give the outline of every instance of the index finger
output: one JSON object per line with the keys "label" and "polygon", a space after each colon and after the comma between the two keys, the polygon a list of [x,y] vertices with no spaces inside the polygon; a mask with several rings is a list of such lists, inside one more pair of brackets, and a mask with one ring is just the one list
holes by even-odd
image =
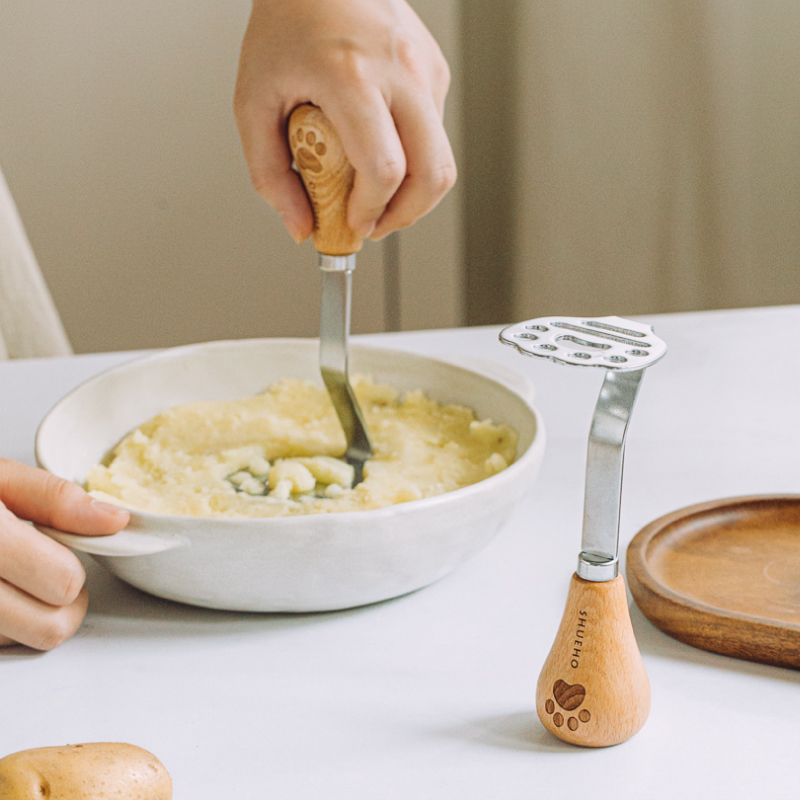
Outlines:
{"label": "index finger", "polygon": [[363,237],[368,236],[405,177],[407,164],[403,147],[385,98],[376,86],[362,86],[336,96],[320,105],[340,136],[344,150],[355,170],[355,179],[348,206],[348,224]]}

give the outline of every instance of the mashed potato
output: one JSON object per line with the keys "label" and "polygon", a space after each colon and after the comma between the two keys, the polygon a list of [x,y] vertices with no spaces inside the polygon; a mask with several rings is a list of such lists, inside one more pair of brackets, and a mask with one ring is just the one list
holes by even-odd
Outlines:
{"label": "mashed potato", "polygon": [[261,517],[366,510],[433,496],[475,483],[505,469],[515,458],[518,435],[512,427],[476,419],[472,411],[460,406],[442,406],[415,390],[401,395],[390,386],[377,384],[367,378],[354,378],[353,383],[373,444],[374,456],[365,465],[363,482],[352,489],[353,467],[338,459],[345,450],[344,436],[326,391],[309,382],[285,378],[257,396],[229,402],[196,402],[177,406],[141,425],[118,444],[104,463],[93,468],[85,486],[96,496],[123,506],[157,513],[209,517]]}

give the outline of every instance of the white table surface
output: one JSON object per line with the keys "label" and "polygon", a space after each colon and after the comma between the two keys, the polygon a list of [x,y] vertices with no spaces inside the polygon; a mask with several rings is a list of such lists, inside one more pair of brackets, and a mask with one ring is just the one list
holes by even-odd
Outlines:
{"label": "white table surface", "polygon": [[[535,681],[559,623],[580,540],[586,437],[602,374],[523,357],[497,343],[497,327],[365,336],[366,341],[428,354],[469,353],[514,367],[533,378],[548,432],[548,449],[540,476],[520,511],[486,550],[439,583],[402,598],[350,611],[309,615],[248,615],[198,609],[153,598],[123,584],[87,559],[90,609],[81,631],[59,649],[46,655],[22,648],[0,649],[0,755],[35,746],[94,741],[127,741],[159,755],[173,777],[176,800],[230,800],[234,798],[386,800],[515,800],[519,798],[791,798],[800,796],[795,767],[800,740],[800,673],[714,655],[676,642],[653,627],[633,605],[633,622],[652,685],[652,713],[642,732],[618,747],[596,750],[568,747],[545,732],[535,715]],[[628,436],[621,530],[622,550],[641,527],[664,513],[699,501],[745,494],[797,492],[800,482],[800,362],[794,349],[800,338],[800,308],[789,307],[651,317],[671,352],[646,374]],[[0,454],[32,464],[35,427],[51,405],[78,382],[133,355],[128,353],[0,363]]]}

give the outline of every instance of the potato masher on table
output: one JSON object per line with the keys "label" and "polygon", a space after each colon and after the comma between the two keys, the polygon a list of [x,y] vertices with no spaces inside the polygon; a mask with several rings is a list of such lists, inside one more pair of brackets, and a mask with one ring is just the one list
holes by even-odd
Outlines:
{"label": "potato masher on table", "polygon": [[582,542],[576,573],[572,576],[564,616],[537,685],[536,711],[545,728],[562,740],[573,744],[598,747],[621,743],[635,734],[645,724],[650,708],[650,685],[631,625],[624,581],[618,570],[618,542],[624,445],[628,424],[645,369],[663,357],[667,348],[649,325],[613,316],[597,318],[543,317],[507,327],[500,334],[501,341],[516,348],[521,354],[546,358],[563,365],[603,367],[606,373],[593,417],[588,443]]}

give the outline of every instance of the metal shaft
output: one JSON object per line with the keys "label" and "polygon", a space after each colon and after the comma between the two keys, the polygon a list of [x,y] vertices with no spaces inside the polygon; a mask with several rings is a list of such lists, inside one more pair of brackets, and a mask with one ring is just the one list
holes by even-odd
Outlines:
{"label": "metal shaft", "polygon": [[352,273],[355,267],[355,255],[341,256],[331,256],[320,254],[320,266],[323,276],[323,293],[320,338],[320,366],[321,374],[345,434],[347,449],[343,458],[355,468],[354,486],[363,480],[363,464],[372,454],[372,449],[361,410],[349,381],[348,366],[348,341],[350,326]]}
{"label": "metal shaft", "polygon": [[644,372],[642,368],[634,371],[607,371],[593,416],[588,445],[582,543],[577,572],[580,577],[590,581],[601,582],[613,579],[618,574],[618,545],[624,446],[628,424]]}

